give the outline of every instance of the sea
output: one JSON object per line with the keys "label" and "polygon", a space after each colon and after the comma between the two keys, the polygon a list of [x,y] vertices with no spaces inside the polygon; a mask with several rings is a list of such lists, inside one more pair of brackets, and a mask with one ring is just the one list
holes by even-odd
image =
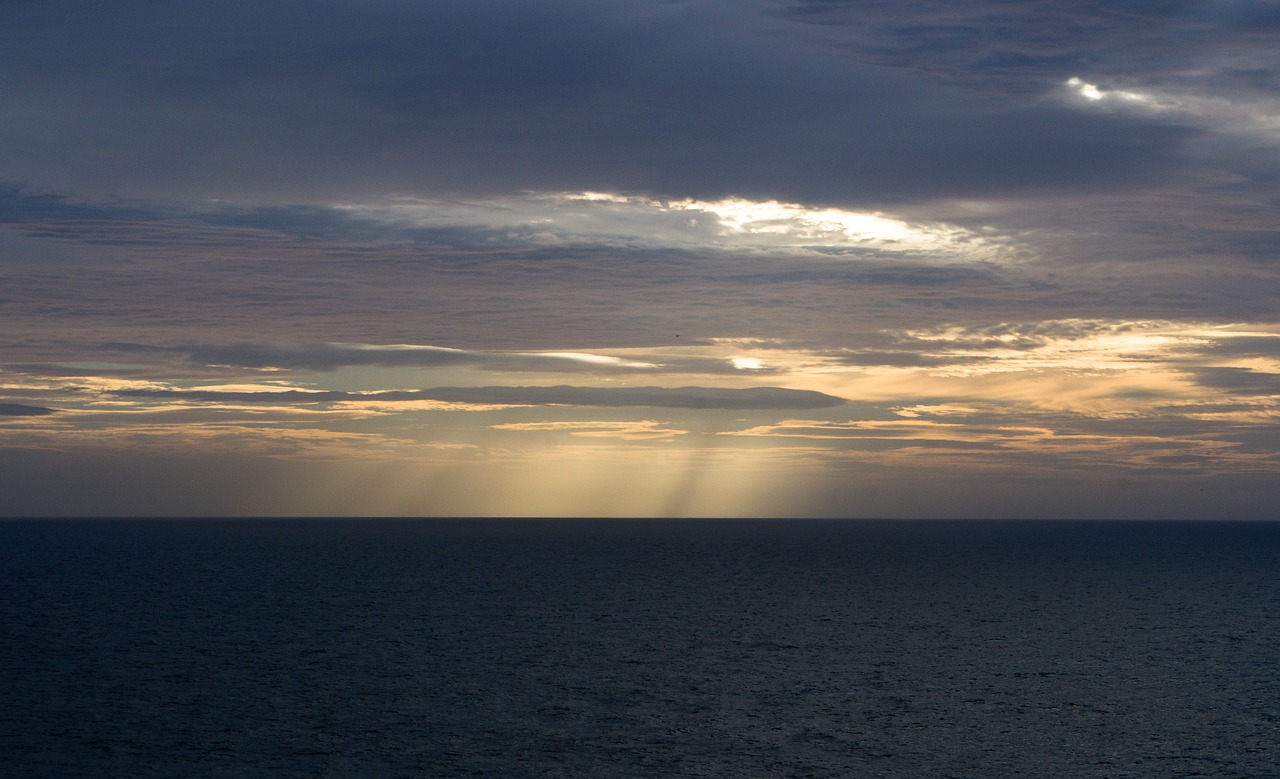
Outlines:
{"label": "sea", "polygon": [[672,520],[173,520],[16,520],[0,522],[0,776],[21,777],[1280,777],[1280,524],[1256,522]]}

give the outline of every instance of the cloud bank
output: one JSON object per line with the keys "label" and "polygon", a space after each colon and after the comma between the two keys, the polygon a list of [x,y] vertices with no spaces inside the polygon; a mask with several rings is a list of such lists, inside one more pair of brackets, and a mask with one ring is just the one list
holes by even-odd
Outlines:
{"label": "cloud bank", "polygon": [[130,0],[96,12],[65,0],[11,3],[0,47],[0,71],[9,109],[0,123],[6,139],[0,163],[8,178],[51,190],[146,199],[251,197],[279,202],[309,202],[395,194],[483,195],[524,191],[615,191],[716,200],[724,197],[847,204],[973,196],[1147,181],[1168,164],[1188,136],[1181,127],[1148,118],[1090,114],[1033,101],[992,101],[853,58],[792,30],[797,22],[770,12],[768,3],[704,2],[649,5],[574,0],[392,3],[329,6],[320,14],[311,4],[226,2],[210,6]]}

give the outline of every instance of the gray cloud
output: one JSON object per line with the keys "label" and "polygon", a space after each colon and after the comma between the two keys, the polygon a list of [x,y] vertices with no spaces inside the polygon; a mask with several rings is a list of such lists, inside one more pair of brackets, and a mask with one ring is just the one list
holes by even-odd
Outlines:
{"label": "gray cloud", "polygon": [[[347,366],[397,366],[436,367],[475,364],[486,361],[488,355],[456,349],[427,346],[400,348],[335,344],[318,344],[290,347],[255,344],[234,344],[221,346],[197,346],[179,347],[192,361],[203,364],[258,368],[284,368],[328,371]],[[571,360],[546,358],[542,364],[566,368],[571,365]]]}
{"label": "gray cloud", "polygon": [[11,182],[0,181],[0,223],[20,223],[43,222],[47,220],[81,220],[137,218],[155,214],[142,209],[115,204],[109,205],[71,202],[67,196],[41,192],[29,192]]}
{"label": "gray cloud", "polygon": [[1272,336],[1250,336],[1222,340],[1214,342],[1211,348],[1211,353],[1216,356],[1255,357],[1280,357],[1280,337]]}
{"label": "gray cloud", "polygon": [[[1237,63],[1250,61],[1249,53],[1272,54],[1276,12],[1270,3],[1211,3],[1200,0],[1129,0],[1062,3],[1055,0],[1023,0],[1019,2],[950,3],[945,0],[785,0],[777,5],[780,15],[827,29],[831,40],[852,56],[881,64],[923,72],[934,78],[963,82],[966,86],[1002,91],[1035,91],[1072,75],[1147,76],[1176,74],[1183,79],[1216,78],[1223,87],[1233,80],[1242,86],[1260,75]],[[1184,63],[1229,51],[1236,56],[1219,58],[1218,66],[1189,73]]]}
{"label": "gray cloud", "polygon": [[429,389],[359,393],[333,391],[311,392],[294,391],[272,392],[245,392],[189,390],[122,390],[108,393],[116,397],[184,400],[197,402],[294,403],[438,401],[452,403],[499,405],[546,405],[704,409],[810,409],[834,407],[843,404],[845,400],[821,392],[773,387],[731,388],[684,387],[675,388],[653,387],[599,388],[560,385],[519,387],[499,386],[475,387],[441,387]]}
{"label": "gray cloud", "polygon": [[97,13],[56,1],[10,3],[0,45],[0,84],[7,97],[0,176],[50,190],[139,197],[344,198],[385,194],[604,189],[706,197],[726,195],[858,203],[1118,184],[1151,177],[1173,163],[1188,133],[1171,124],[1129,117],[1086,114],[1028,100],[976,100],[932,81],[860,64],[742,3],[639,5],[616,2],[365,3],[357,6],[230,2],[201,6],[134,0]]}
{"label": "gray cloud", "polygon": [[909,351],[860,351],[834,355],[835,361],[844,365],[857,366],[914,367],[926,367],[961,364],[975,361],[979,358],[952,356],[935,356]]}
{"label": "gray cloud", "polygon": [[1204,386],[1244,395],[1280,395],[1280,374],[1257,371],[1246,368],[1230,367],[1203,367],[1189,370],[1198,383]]}
{"label": "gray cloud", "polygon": [[72,366],[67,366],[54,363],[8,363],[3,365],[3,372],[10,374],[34,376],[67,378],[80,377],[124,377],[145,376],[144,368],[120,368],[104,366],[98,366],[91,368]]}
{"label": "gray cloud", "polygon": [[14,416],[18,417],[33,416],[43,416],[56,413],[53,409],[43,407],[12,403],[0,403],[0,416]]}

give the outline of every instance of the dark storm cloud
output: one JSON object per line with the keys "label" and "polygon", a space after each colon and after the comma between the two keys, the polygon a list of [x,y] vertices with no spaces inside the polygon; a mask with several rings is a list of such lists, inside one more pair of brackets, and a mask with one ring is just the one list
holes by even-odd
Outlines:
{"label": "dark storm cloud", "polygon": [[416,390],[357,393],[334,391],[310,392],[293,391],[273,392],[251,392],[184,390],[122,390],[108,393],[117,397],[181,400],[198,402],[283,403],[376,402],[436,401],[451,403],[496,405],[553,405],[607,407],[648,407],[694,409],[777,409],[800,410],[832,407],[844,404],[845,400],[821,392],[773,387],[731,388],[687,387],[672,388],[658,387],[583,387],[560,385],[556,386],[530,386],[444,387]]}
{"label": "dark storm cloud", "polygon": [[1148,120],[1074,112],[1032,100],[978,99],[935,83],[859,62],[802,33],[805,26],[739,3],[506,2],[192,4],[135,0],[100,8],[55,1],[8,3],[0,44],[0,83],[7,109],[1,121],[0,179],[90,196],[271,198],[290,203],[388,194],[602,189],[704,197],[727,195],[850,203],[1118,184],[1152,175],[1172,163],[1186,130]]}

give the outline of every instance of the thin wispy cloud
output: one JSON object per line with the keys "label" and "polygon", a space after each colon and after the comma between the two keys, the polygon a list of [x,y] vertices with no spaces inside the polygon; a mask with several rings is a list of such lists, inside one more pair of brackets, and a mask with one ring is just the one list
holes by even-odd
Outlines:
{"label": "thin wispy cloud", "polygon": [[518,353],[481,352],[426,345],[402,344],[381,345],[336,343],[288,347],[259,344],[180,347],[189,359],[202,364],[257,368],[332,370],[340,367],[363,366],[395,367],[399,366],[424,367],[479,365],[503,370],[550,371],[564,372],[568,371],[651,370],[663,367],[655,363],[632,361],[606,355],[577,352]]}
{"label": "thin wispy cloud", "polygon": [[642,420],[634,422],[616,422],[596,421],[576,422],[570,421],[505,423],[492,426],[496,430],[532,432],[564,432],[571,436],[586,438],[614,438],[626,440],[663,440],[682,435],[687,435],[688,431],[666,427],[660,422],[652,420]]}
{"label": "thin wispy cloud", "polygon": [[581,387],[559,385],[545,386],[442,387],[414,390],[392,390],[372,392],[304,391],[293,389],[253,391],[154,389],[117,390],[110,394],[123,398],[156,398],[179,399],[198,402],[280,402],[284,400],[307,403],[354,401],[360,402],[431,401],[464,404],[515,406],[545,405],[711,409],[788,409],[832,407],[845,403],[844,399],[814,391],[774,387],[726,388],[698,387]]}

